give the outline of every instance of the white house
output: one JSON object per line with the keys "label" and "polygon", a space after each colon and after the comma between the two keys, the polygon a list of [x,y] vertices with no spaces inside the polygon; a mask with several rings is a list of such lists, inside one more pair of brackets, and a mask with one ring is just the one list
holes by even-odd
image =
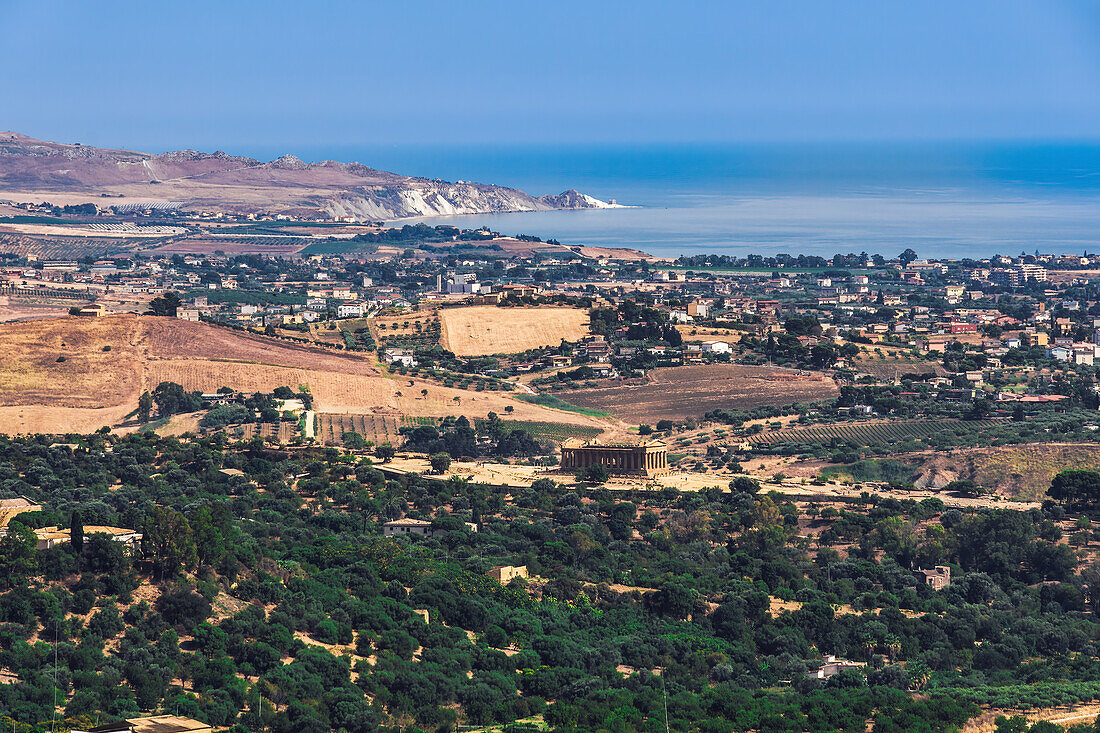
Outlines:
{"label": "white house", "polygon": [[405,367],[413,367],[419,365],[414,356],[413,350],[409,349],[389,348],[385,350],[383,358],[387,364],[399,364]]}
{"label": "white house", "polygon": [[361,303],[342,303],[337,306],[336,312],[338,318],[343,318],[362,317],[364,314],[364,305]]}
{"label": "white house", "polygon": [[723,341],[712,340],[702,342],[702,352],[708,354],[721,354],[730,353],[730,347],[728,343]]}
{"label": "white house", "polygon": [[669,317],[671,323],[691,323],[695,319],[683,310],[672,310]]}
{"label": "white house", "polygon": [[[432,536],[436,533],[432,528],[432,521],[405,518],[386,522],[383,526],[383,535],[387,536],[415,534],[423,536]],[[466,527],[473,532],[478,532],[477,525],[469,522],[465,522]],[[440,530],[440,534],[445,533],[445,530]]]}

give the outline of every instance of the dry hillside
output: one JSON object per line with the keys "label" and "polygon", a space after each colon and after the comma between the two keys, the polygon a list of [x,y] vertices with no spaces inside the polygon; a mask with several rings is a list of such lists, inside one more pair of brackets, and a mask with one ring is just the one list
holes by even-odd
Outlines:
{"label": "dry hillside", "polygon": [[476,183],[452,183],[436,179],[416,178],[376,170],[362,164],[331,161],[307,163],[289,155],[267,162],[218,152],[176,151],[157,155],[38,140],[15,132],[0,132],[0,198],[16,201],[48,201],[59,204],[88,202],[104,194],[112,196],[110,203],[178,202],[187,208],[203,208],[234,212],[269,211],[307,215],[351,216],[369,219],[387,219],[423,215],[448,215],[505,211],[602,208],[608,205],[574,191],[538,197],[510,188]]}
{"label": "dry hillside", "polygon": [[903,457],[906,462],[917,462],[919,475],[915,484],[939,489],[955,479],[968,479],[999,494],[1035,500],[1043,499],[1054,475],[1064,470],[1075,469],[1100,470],[1100,445],[1087,443],[1038,443],[1036,444],[954,450],[946,453],[938,452],[921,453]]}
{"label": "dry hillside", "polygon": [[114,424],[135,409],[139,393],[164,381],[175,381],[189,390],[213,391],[222,386],[249,391],[308,385],[315,398],[316,409],[322,412],[422,416],[461,414],[478,418],[512,405],[515,420],[599,424],[587,416],[553,410],[516,400],[504,393],[452,389],[419,379],[390,376],[379,368],[372,356],[342,353],[288,343],[202,324],[155,317],[115,316],[97,319],[71,317],[0,325],[0,414],[0,424],[5,432],[60,432],[93,430],[105,424]]}

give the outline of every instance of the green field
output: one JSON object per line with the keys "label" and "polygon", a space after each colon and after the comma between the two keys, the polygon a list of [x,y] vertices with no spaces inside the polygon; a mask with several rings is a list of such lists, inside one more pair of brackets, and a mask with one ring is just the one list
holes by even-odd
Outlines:
{"label": "green field", "polygon": [[603,411],[581,407],[565,401],[552,395],[541,394],[539,395],[517,395],[517,399],[533,404],[560,410],[582,414],[595,417],[609,417],[609,414]]}
{"label": "green field", "polygon": [[372,253],[378,250],[378,244],[373,242],[332,240],[327,241],[312,243],[301,250],[299,254],[307,255],[310,254],[335,254],[358,253]]}
{"label": "green field", "polygon": [[[558,443],[571,438],[577,438],[586,440],[594,438],[604,431],[598,427],[581,426],[562,423],[527,421],[503,420],[504,424],[511,429],[520,429],[526,431],[537,440]],[[487,421],[478,420],[479,426]]]}

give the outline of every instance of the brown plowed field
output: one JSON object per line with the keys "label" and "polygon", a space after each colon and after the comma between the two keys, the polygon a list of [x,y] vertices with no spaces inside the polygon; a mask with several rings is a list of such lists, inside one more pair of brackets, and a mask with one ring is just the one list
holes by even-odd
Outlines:
{"label": "brown plowed field", "polygon": [[562,340],[576,341],[588,334],[589,319],[587,313],[581,309],[562,307],[499,308],[494,306],[470,306],[466,307],[440,309],[438,313],[442,325],[441,344],[456,355],[467,356],[516,353],[545,346],[558,346]]}
{"label": "brown plowed field", "polygon": [[782,405],[826,399],[837,396],[839,391],[834,381],[818,373],[775,368],[723,364],[719,365],[698,365],[655,369],[649,373],[647,383],[640,385],[619,385],[573,390],[560,393],[561,398],[579,406],[602,410],[629,423],[651,424],[661,419],[677,420],[700,416],[714,409],[747,409],[767,405]]}
{"label": "brown plowed field", "polygon": [[503,415],[509,405],[516,420],[553,421],[602,426],[598,420],[574,413],[563,413],[516,400],[504,393],[455,389],[414,378],[396,378],[383,373],[371,358],[351,353],[345,354],[176,319],[129,316],[114,316],[100,319],[74,317],[0,325],[0,433],[84,431],[116,423],[136,408],[139,394],[163,381],[177,382],[189,390],[211,392],[223,386],[247,392],[308,385],[315,398],[315,409],[325,412],[443,417],[449,415],[485,417],[491,410]]}

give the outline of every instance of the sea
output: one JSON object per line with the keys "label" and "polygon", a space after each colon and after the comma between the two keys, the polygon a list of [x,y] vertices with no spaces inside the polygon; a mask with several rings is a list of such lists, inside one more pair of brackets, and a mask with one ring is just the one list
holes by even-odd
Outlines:
{"label": "sea", "polygon": [[[355,160],[375,168],[409,175],[505,185],[536,195],[574,189],[625,208],[406,219],[465,227],[484,226],[505,234],[531,234],[568,244],[634,248],[664,257],[697,254],[747,255],[865,253],[893,257],[908,247],[930,258],[988,257],[996,254],[1100,252],[1100,142],[885,142],[879,143],[614,145],[346,146],[306,148],[290,151],[305,160]],[[243,151],[266,160],[289,151],[261,150]]]}

